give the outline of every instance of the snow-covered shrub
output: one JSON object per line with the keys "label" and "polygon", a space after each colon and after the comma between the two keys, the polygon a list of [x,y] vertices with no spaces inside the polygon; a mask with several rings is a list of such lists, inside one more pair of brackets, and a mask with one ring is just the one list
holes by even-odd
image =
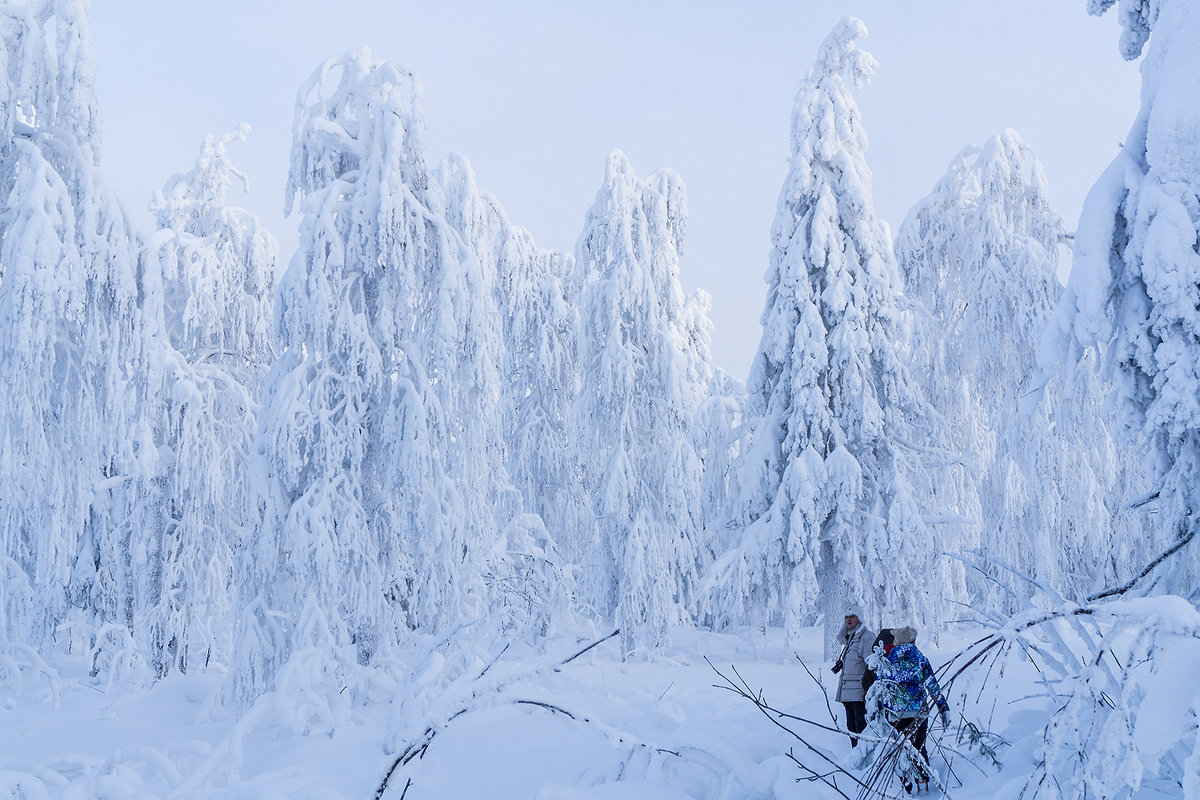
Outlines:
{"label": "snow-covered shrub", "polygon": [[[1132,584],[1079,602],[1067,602],[1051,590],[1038,593],[1036,602],[1004,621],[1002,627],[963,650],[946,666],[946,681],[985,714],[1004,690],[1005,682],[1031,664],[1036,668],[1041,692],[1017,701],[1035,709],[1038,722],[1041,740],[1026,778],[1010,790],[1014,796],[1046,798],[1100,797],[1117,799],[1141,796],[1142,790],[1190,798],[1200,797],[1200,762],[1197,758],[1200,715],[1200,678],[1193,666],[1200,655],[1200,611],[1178,596],[1135,597]],[[1009,760],[1009,771],[1021,764]]]}
{"label": "snow-covered shrub", "polygon": [[556,545],[550,536],[540,516],[533,514],[522,514],[513,520],[506,529],[504,538],[486,563],[495,567],[484,572],[484,581],[488,585],[491,610],[495,623],[505,632],[533,644],[540,642],[555,631],[557,625],[573,616],[575,599],[569,591],[570,582]]}
{"label": "snow-covered shrub", "polygon": [[106,691],[111,691],[115,686],[134,687],[146,685],[153,679],[154,673],[142,655],[128,628],[122,625],[108,624],[98,629],[90,652],[91,676],[102,682]]}

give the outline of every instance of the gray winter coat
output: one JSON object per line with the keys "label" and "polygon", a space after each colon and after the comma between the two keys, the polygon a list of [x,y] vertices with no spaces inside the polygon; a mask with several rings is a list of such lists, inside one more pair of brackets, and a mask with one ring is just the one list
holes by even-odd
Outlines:
{"label": "gray winter coat", "polygon": [[[843,658],[843,669],[841,673],[836,698],[837,702],[861,702],[865,700],[865,691],[863,687],[863,680],[867,667],[865,659],[870,652],[872,643],[876,634],[860,622],[849,636],[844,626],[838,639],[846,649]],[[850,645],[845,647],[848,640]]]}

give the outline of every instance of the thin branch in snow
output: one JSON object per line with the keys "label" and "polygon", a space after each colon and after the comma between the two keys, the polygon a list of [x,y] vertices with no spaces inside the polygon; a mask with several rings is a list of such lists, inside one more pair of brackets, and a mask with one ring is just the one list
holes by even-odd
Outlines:
{"label": "thin branch in snow", "polygon": [[801,664],[805,671],[814,682],[821,690],[830,718],[836,723],[836,716],[832,709],[827,692],[818,674],[816,675],[809,669],[798,653],[794,653],[795,657]]}
{"label": "thin branch in snow", "polygon": [[578,658],[594,648],[620,634],[620,627],[606,636],[593,642],[581,650],[561,662],[560,667],[565,665]]}
{"label": "thin branch in snow", "polygon": [[1125,594],[1161,564],[1192,541],[1195,535],[1195,528],[1190,528],[1188,533],[1169,548],[1151,561],[1133,578],[1121,586],[1106,589],[1087,597],[1088,602],[1093,602],[1115,596]]}
{"label": "thin branch in snow", "polygon": [[[384,776],[374,795],[374,800],[379,800],[383,797],[396,770],[417,759],[422,758],[439,731],[443,729],[452,721],[468,713],[471,709],[470,705],[464,705],[438,726],[428,726],[418,741],[411,743],[396,757]],[[587,718],[580,718],[560,707],[540,701],[522,700],[513,700],[512,703],[520,705],[535,705],[569,717],[590,723]],[[586,647],[558,663],[557,670],[606,641],[618,635],[621,630],[617,630],[593,642]],[[500,659],[508,648],[507,643],[492,661],[486,665],[475,680],[481,680]],[[672,751],[651,748],[658,752],[679,755]],[[412,782],[410,778],[401,794],[402,798]]]}

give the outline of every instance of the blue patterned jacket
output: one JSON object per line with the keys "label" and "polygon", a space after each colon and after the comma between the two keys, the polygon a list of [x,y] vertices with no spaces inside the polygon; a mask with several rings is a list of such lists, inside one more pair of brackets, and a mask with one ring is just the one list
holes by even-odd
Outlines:
{"label": "blue patterned jacket", "polygon": [[927,713],[926,694],[936,703],[941,710],[947,710],[948,706],[929,661],[914,644],[899,644],[888,653],[887,660],[891,666],[886,675],[880,677],[888,681],[888,690],[885,694],[884,704],[893,715],[899,718],[923,716]]}

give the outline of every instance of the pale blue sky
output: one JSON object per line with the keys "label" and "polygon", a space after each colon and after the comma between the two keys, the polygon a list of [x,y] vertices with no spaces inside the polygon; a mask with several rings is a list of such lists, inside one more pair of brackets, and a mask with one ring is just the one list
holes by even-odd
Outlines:
{"label": "pale blue sky", "polygon": [[1034,147],[1043,161],[1055,206],[1073,229],[1085,193],[1116,151],[1137,110],[1138,71],[1118,57],[1116,20],[1086,16],[1084,0],[1009,0],[1003,3],[956,0],[725,0],[617,0],[603,3],[370,0],[208,0],[204,2],[95,0],[92,14],[104,132],[104,169],[125,203],[138,213],[170,174],[190,167],[203,134],[224,132],[245,121],[254,127],[249,143],[234,145],[233,158],[252,177],[252,194],[238,198],[278,236],[288,259],[296,243],[296,220],[281,216],[295,89],[323,59],[361,45],[417,71],[423,82],[431,163],[453,150],[470,158],[482,187],[496,195],[514,223],[527,227],[542,246],[571,250],[598,187],[607,151],[621,147],[642,175],[662,166],[677,169],[688,186],[691,214],[681,280],[713,293],[714,360],[738,377],[745,377],[759,337],[769,230],[785,168],[793,96],[823,37],[846,12],[861,17],[872,34],[861,45],[881,62],[876,79],[857,95],[868,132],[877,211],[895,230],[912,204],[930,190],[959,149],[1012,126]]}

